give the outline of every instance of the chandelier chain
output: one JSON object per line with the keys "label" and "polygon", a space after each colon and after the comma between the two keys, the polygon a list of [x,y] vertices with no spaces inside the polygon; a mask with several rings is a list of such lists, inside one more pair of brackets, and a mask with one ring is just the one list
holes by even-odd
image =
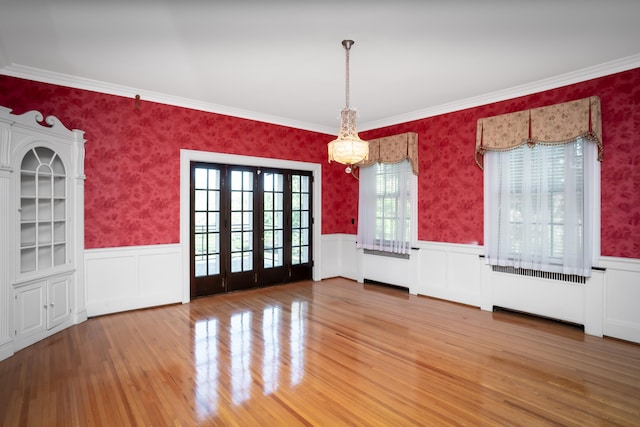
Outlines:
{"label": "chandelier chain", "polygon": [[350,99],[349,78],[349,58],[350,46],[345,49],[346,61],[345,60],[346,66],[346,73],[345,71],[346,79],[346,108],[349,109],[350,105]]}

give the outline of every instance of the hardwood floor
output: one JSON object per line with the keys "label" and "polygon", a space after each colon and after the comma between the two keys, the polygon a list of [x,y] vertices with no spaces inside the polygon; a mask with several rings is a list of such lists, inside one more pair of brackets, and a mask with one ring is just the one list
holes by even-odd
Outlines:
{"label": "hardwood floor", "polygon": [[121,426],[218,425],[241,426],[352,425],[361,426],[448,425],[607,425],[640,426],[640,345],[585,335],[581,330],[553,322],[502,312],[488,313],[472,307],[407,294],[402,291],[338,278],[315,283],[305,282],[199,299],[190,303],[117,314],[90,319],[23,350],[0,364],[0,426]]}

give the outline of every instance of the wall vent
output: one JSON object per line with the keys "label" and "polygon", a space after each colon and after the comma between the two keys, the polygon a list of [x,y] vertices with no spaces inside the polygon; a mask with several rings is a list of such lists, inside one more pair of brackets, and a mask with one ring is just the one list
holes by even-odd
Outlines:
{"label": "wall vent", "polygon": [[529,269],[517,268],[510,266],[494,266],[491,267],[494,272],[498,272],[519,275],[534,277],[580,284],[586,284],[586,277],[577,275],[572,275],[568,274],[547,272]]}

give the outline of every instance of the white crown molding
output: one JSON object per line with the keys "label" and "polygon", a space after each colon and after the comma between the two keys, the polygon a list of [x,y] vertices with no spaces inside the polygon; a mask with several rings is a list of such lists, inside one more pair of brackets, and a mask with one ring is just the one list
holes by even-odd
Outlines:
{"label": "white crown molding", "polygon": [[515,98],[556,88],[640,67],[640,53],[631,56],[564,74],[511,88],[453,102],[375,121],[364,123],[359,126],[361,132],[435,116]]}
{"label": "white crown molding", "polygon": [[336,135],[336,130],[313,123],[304,122],[272,115],[216,104],[150,91],[141,90],[130,87],[64,74],[16,64],[12,64],[0,69],[0,74],[41,82],[114,95],[133,98],[137,95],[143,100],[230,116],[289,127],[332,135]]}
{"label": "white crown molding", "polygon": [[[0,74],[80,89],[133,98],[138,94],[144,100],[241,118],[321,133],[329,135],[336,135],[336,129],[312,123],[299,121],[237,108],[169,95],[151,91],[146,91],[133,88],[20,65],[12,64],[0,69]],[[640,67],[640,53],[624,58],[519,86],[420,110],[383,119],[359,124],[360,132],[417,120],[528,95]]]}

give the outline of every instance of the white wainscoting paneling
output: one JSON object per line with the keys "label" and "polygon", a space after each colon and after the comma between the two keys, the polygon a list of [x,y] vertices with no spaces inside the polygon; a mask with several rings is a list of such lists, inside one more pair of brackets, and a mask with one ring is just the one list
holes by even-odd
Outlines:
{"label": "white wainscoting paneling", "polygon": [[166,245],[156,245],[85,250],[84,272],[87,295],[87,313],[89,317],[129,310],[174,303],[182,302],[182,286],[180,278],[181,267],[180,262],[180,244],[168,244]]}
{"label": "white wainscoting paneling", "polygon": [[583,325],[586,333],[595,336],[607,336],[640,343],[640,260],[623,258],[601,257],[598,265],[605,270],[593,270],[592,275],[585,284],[579,284],[491,271],[491,267],[484,264],[483,246],[419,241],[409,260],[405,260],[365,254],[356,248],[356,236],[344,234],[322,235],[324,264],[322,278],[339,276],[359,281],[368,279],[409,288],[410,293],[466,304],[490,311],[496,306]]}
{"label": "white wainscoting paneling", "polygon": [[481,307],[482,286],[481,267],[479,255],[484,252],[481,246],[465,244],[456,244],[419,241],[417,246],[420,250],[417,259],[419,263],[419,281],[410,289],[412,293],[429,296],[474,306]]}
{"label": "white wainscoting paneling", "polygon": [[607,257],[601,257],[599,265],[606,269],[605,279],[604,314],[604,335],[640,343],[640,260],[636,259]]}
{"label": "white wainscoting paneling", "polygon": [[343,245],[342,240],[342,234],[332,234],[330,235],[322,235],[322,252],[321,257],[323,261],[321,272],[321,278],[323,279],[340,276],[345,277],[341,267],[342,262],[341,261],[342,258],[341,253]]}
{"label": "white wainscoting paneling", "polygon": [[409,259],[364,254],[363,250],[356,248],[356,236],[347,234],[323,235],[323,278],[339,276],[362,282],[366,279],[408,288],[410,293],[430,296],[480,307],[481,285],[481,267],[479,256],[483,251],[482,247],[475,245],[454,244],[420,241],[414,246]]}
{"label": "white wainscoting paneling", "polygon": [[322,234],[322,270],[321,275],[322,279],[333,277],[342,277],[361,281],[361,260],[356,247],[356,236],[349,234]]}
{"label": "white wainscoting paneling", "polygon": [[[368,279],[410,288],[409,292],[479,307],[487,311],[499,306],[585,325],[586,334],[612,337],[640,343],[640,260],[608,257],[601,257],[599,265],[604,271],[594,270],[593,276],[582,285],[495,272],[479,256],[483,251],[482,246],[419,241],[409,260],[364,254],[362,250],[356,249],[356,236],[345,234],[322,235],[322,278],[340,276],[361,282]],[[180,302],[182,298],[180,244],[86,250],[84,262],[88,317],[128,310]]]}

